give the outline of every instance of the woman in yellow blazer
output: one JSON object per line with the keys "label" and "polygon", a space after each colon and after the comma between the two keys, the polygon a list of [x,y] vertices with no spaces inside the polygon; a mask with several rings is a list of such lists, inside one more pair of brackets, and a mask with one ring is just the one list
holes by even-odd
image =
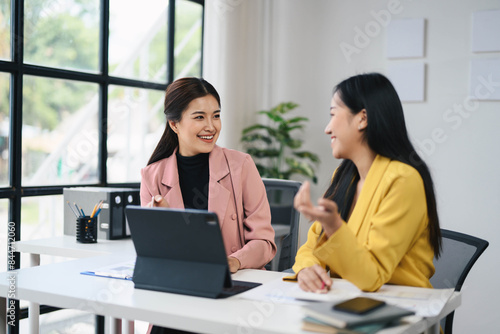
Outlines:
{"label": "woman in yellow blazer", "polygon": [[419,156],[408,139],[401,102],[391,82],[381,74],[372,73],[354,76],[343,81],[335,88],[330,110],[331,118],[325,130],[330,137],[333,156],[338,159],[344,159],[335,172],[330,186],[316,207],[310,200],[309,184],[305,182],[295,198],[295,207],[308,218],[315,221],[309,230],[307,242],[299,249],[293,268],[301,288],[307,291],[323,291],[332,285],[331,277],[340,277],[348,280],[364,291],[376,291],[385,283],[422,287],[432,287],[428,279],[434,274],[433,257],[439,254],[441,243],[440,231],[432,180],[427,166]]}

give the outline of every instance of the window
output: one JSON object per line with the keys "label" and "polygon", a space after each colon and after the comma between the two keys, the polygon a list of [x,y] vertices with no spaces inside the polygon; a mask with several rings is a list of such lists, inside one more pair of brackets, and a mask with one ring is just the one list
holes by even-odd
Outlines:
{"label": "window", "polygon": [[22,137],[22,186],[33,186],[71,184],[94,184],[99,182],[97,169],[99,148],[98,117],[99,88],[97,84],[70,80],[65,80],[34,76],[24,76],[23,80]]}
{"label": "window", "polygon": [[10,53],[11,46],[10,39],[10,22],[11,12],[10,1],[2,1],[0,4],[0,60],[11,60]]}
{"label": "window", "polygon": [[[16,240],[26,240],[63,235],[63,188],[75,186],[139,187],[140,169],[145,166],[164,129],[163,99],[166,86],[177,77],[202,75],[202,41],[204,6],[204,0],[148,0],[147,5],[133,0],[22,0],[0,2],[0,216],[0,244],[7,240],[8,224],[15,227]],[[5,248],[0,251],[0,270],[5,271],[8,255]],[[27,266],[25,257],[16,256],[16,268]],[[18,327],[9,327],[10,333],[18,333]]]}
{"label": "window", "polygon": [[87,0],[83,1],[69,0],[64,1],[44,0],[24,0],[24,59],[26,63],[64,69],[98,72],[99,57],[99,39],[100,7],[99,0]]}
{"label": "window", "polygon": [[0,187],[8,186],[9,166],[9,154],[10,120],[9,112],[10,96],[10,75],[7,73],[0,73]]}

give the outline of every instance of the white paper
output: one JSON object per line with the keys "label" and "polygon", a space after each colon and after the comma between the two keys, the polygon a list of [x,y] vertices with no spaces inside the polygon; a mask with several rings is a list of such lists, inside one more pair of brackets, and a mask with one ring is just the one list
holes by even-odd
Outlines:
{"label": "white paper", "polygon": [[362,293],[362,295],[382,300],[389,304],[401,307],[415,312],[415,315],[423,317],[431,317],[439,315],[441,311],[453,293],[455,289],[433,289],[412,287],[388,285],[384,285],[379,291],[372,293]]}
{"label": "white paper", "polygon": [[424,56],[425,28],[425,19],[421,18],[415,19],[395,19],[390,22],[387,28],[387,58],[415,58]]}
{"label": "white paper", "polygon": [[387,73],[390,80],[394,86],[402,102],[421,102],[425,100],[425,64],[421,61],[416,62],[406,63],[393,63],[389,64]]}
{"label": "white paper", "polygon": [[297,290],[302,291],[295,282],[284,281],[280,278],[279,278],[252,289],[239,294],[233,297],[239,298],[277,303],[295,304],[302,305],[308,302],[301,300],[295,298],[293,291]]}
{"label": "white paper", "polygon": [[475,59],[471,60],[471,72],[469,92],[472,100],[500,100],[500,58],[490,58],[488,59]]}
{"label": "white paper", "polygon": [[81,272],[82,274],[89,275],[105,277],[122,279],[131,280],[132,278],[135,265],[135,259],[127,261],[98,268],[94,268],[88,271]]}
{"label": "white paper", "polygon": [[471,47],[473,52],[485,52],[500,51],[500,10],[482,11],[473,13],[472,26],[472,43]]}
{"label": "white paper", "polygon": [[312,301],[335,302],[340,302],[352,298],[360,296],[364,296],[385,301],[386,303],[414,311],[416,316],[427,317],[438,316],[453,293],[455,289],[432,289],[402,286],[388,285],[382,286],[380,290],[376,292],[370,293],[363,292],[351,283],[345,280],[335,278],[332,287],[328,293],[319,293],[305,292],[301,290],[297,283],[284,281],[281,279],[277,279],[250,290],[238,295],[240,298],[278,303],[285,303],[302,305]]}

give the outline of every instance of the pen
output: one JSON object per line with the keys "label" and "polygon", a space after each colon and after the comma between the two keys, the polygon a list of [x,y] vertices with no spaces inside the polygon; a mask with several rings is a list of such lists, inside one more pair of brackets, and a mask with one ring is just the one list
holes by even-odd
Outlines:
{"label": "pen", "polygon": [[67,201],[67,203],[71,210],[75,215],[78,219],[79,215],[79,213],[78,215],[76,211],[75,213],[75,210],[71,205],[69,201]]}
{"label": "pen", "polygon": [[322,283],[321,289],[322,291],[325,287],[325,283],[323,280]]}
{"label": "pen", "polygon": [[99,203],[95,205],[91,214],[90,217],[93,218],[95,213],[96,213],[97,208],[99,204]]}
{"label": "pen", "polygon": [[79,216],[80,216],[80,209],[75,202],[73,203],[77,211]]}
{"label": "pen", "polygon": [[104,200],[101,200],[99,204],[98,203],[98,208],[95,214],[95,216],[96,218],[99,214],[101,210]]}
{"label": "pen", "polygon": [[81,212],[83,217],[85,217],[85,214],[82,208],[79,208],[77,204],[74,202],[74,204],[78,212]]}

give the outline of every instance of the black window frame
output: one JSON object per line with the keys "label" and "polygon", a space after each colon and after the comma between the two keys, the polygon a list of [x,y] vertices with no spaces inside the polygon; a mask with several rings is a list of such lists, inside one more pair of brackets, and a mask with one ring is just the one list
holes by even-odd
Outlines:
{"label": "black window frame", "polygon": [[[140,183],[109,183],[107,179],[107,133],[108,89],[110,85],[116,85],[137,88],[144,88],[162,91],[174,80],[175,59],[174,54],[176,6],[176,0],[168,1],[167,26],[167,84],[162,84],[140,80],[128,79],[109,75],[108,61],[109,51],[109,0],[100,0],[99,69],[98,73],[61,69],[24,63],[24,0],[11,0],[11,61],[0,60],[0,73],[6,73],[11,75],[10,84],[10,125],[9,148],[9,186],[0,188],[0,199],[9,199],[8,222],[14,223],[15,232],[14,241],[21,240],[21,202],[24,197],[56,195],[61,195],[65,187],[81,186],[81,184],[68,184],[53,186],[22,186],[22,141],[23,79],[25,75],[57,79],[63,79],[98,84],[99,92],[98,129],[99,133],[98,182],[94,184],[85,184],[85,186],[115,187],[138,187]],[[16,321],[15,326],[8,326],[7,333],[19,334],[19,319],[28,317],[26,310],[20,310],[18,301],[16,301]],[[185,0],[202,5],[202,37],[204,30],[205,0]],[[14,269],[20,269],[20,252],[14,252]],[[200,73],[203,73],[203,37],[201,47]],[[98,327],[102,327],[102,319],[98,319]],[[47,312],[55,309],[47,307]],[[8,250],[10,243],[6,243]]]}

